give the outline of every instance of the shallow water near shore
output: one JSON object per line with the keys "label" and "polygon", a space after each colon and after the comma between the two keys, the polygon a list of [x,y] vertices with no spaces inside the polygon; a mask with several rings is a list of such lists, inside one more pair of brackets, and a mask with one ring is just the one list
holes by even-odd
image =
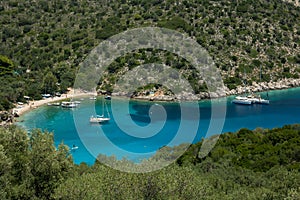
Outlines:
{"label": "shallow water near shore", "polygon": [[[99,125],[93,125],[89,123],[89,118],[95,109],[97,114],[102,114],[102,98],[98,98],[97,101],[93,101],[86,97],[81,103],[79,107],[74,109],[64,109],[60,107],[50,106],[43,106],[25,114],[20,118],[17,124],[23,127],[29,131],[36,128],[53,132],[56,146],[62,142],[71,147],[75,145],[79,148],[71,152],[75,163],[85,162],[88,164],[94,164],[96,154],[104,154],[108,156],[114,155],[119,159],[125,157],[135,162],[137,162],[154,154],[160,147],[171,144],[176,145],[186,142],[191,142],[188,135],[192,134],[196,134],[192,142],[199,142],[201,138],[205,137],[211,121],[218,120],[218,116],[211,119],[211,108],[212,104],[210,100],[199,101],[199,107],[188,102],[181,105],[178,103],[156,102],[132,101],[128,105],[124,99],[113,99],[116,106],[113,114],[111,108],[111,101],[106,101],[111,118],[109,124]],[[269,91],[270,105],[254,105],[248,106],[231,104],[232,97],[212,100],[217,109],[222,110],[226,107],[225,123],[220,132],[213,133],[218,134],[226,132],[234,132],[242,128],[254,129],[258,127],[267,128],[271,128],[280,127],[286,124],[300,123],[300,88],[293,88],[291,89],[276,91]],[[150,137],[137,137],[127,134],[120,126],[134,131],[143,126],[147,132],[156,131],[156,134]],[[150,117],[152,110],[156,106],[163,107],[166,112],[166,121],[163,120],[163,116],[159,117],[154,120]],[[186,135],[179,135],[174,142],[172,139],[177,135],[180,124],[184,124],[184,130]],[[180,106],[187,110],[190,115],[182,120]],[[194,127],[195,123],[198,127],[195,133],[189,133],[189,127]],[[125,107],[129,107],[129,113],[124,113],[121,109]],[[200,112],[200,118],[195,114],[197,108]],[[76,112],[76,125],[73,117]],[[266,97],[266,93],[261,93],[262,97]],[[126,152],[133,152],[127,155]],[[128,120],[132,120],[132,125]],[[153,126],[148,126],[150,122]],[[116,119],[122,119],[120,122]]]}

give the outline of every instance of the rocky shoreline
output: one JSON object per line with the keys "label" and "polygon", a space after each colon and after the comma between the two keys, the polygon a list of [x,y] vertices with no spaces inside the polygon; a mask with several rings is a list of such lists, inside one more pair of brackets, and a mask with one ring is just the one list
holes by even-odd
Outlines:
{"label": "rocky shoreline", "polygon": [[226,94],[227,96],[241,94],[245,92],[259,92],[271,90],[279,90],[286,89],[294,87],[299,87],[300,85],[300,79],[299,79],[285,78],[287,79],[283,79],[277,82],[261,82],[259,83],[253,82],[251,86],[245,86],[247,87],[239,86],[235,89],[231,90],[227,89]]}
{"label": "rocky shoreline", "polygon": [[14,115],[12,111],[0,111],[0,126],[5,126],[13,124],[15,121],[15,117],[18,117],[15,113]]}
{"label": "rocky shoreline", "polygon": [[[199,94],[193,94],[185,92],[181,93],[175,97],[175,95],[166,94],[159,89],[156,90],[154,89],[133,95],[130,97],[137,100],[156,101],[164,101],[168,102],[173,101],[190,101],[207,99],[211,99],[223,97],[228,96],[243,94],[243,93],[260,92],[272,90],[279,90],[291,88],[300,86],[300,79],[285,78],[276,82],[258,82],[260,83],[253,82],[251,86],[239,86],[235,89],[231,90],[225,86],[225,88],[221,88],[214,92],[209,93],[207,92],[203,92]],[[124,97],[124,96],[128,97],[129,95],[124,92],[119,92],[117,93],[113,93],[110,95],[115,96]],[[98,93],[101,94],[105,94],[105,90]]]}
{"label": "rocky shoreline", "polygon": [[[234,95],[238,95],[243,93],[268,91],[271,90],[279,90],[291,88],[300,86],[300,79],[285,78],[277,82],[261,82],[259,83],[253,82],[251,86],[242,87],[244,86],[239,86],[235,89],[230,90],[226,87],[218,90],[209,94],[208,92],[204,92],[196,95],[190,93],[184,92],[180,93],[177,97],[173,96],[175,95],[165,94],[162,90],[158,89],[155,91],[151,91],[150,95],[143,95],[147,93],[139,93],[131,97],[136,100],[153,101],[162,101],[166,102],[181,101],[192,101],[217,98]],[[0,126],[4,126],[12,124],[15,122],[15,118],[18,117],[17,113],[11,110],[9,111],[0,111]],[[125,93],[113,93],[110,95],[120,97],[129,96]],[[100,94],[106,94],[105,90],[97,93]]]}

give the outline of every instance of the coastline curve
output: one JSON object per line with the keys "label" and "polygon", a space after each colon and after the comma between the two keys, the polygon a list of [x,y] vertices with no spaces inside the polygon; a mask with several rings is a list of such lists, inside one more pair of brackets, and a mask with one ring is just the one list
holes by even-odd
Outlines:
{"label": "coastline curve", "polygon": [[[90,91],[94,91],[98,83],[106,68],[117,58],[127,53],[140,49],[157,49],[167,51],[177,55],[187,60],[197,70],[197,75],[203,79],[207,86],[210,96],[213,97],[217,94],[225,96],[225,89],[220,72],[215,65],[212,59],[204,48],[191,38],[183,34],[173,30],[163,28],[149,27],[143,27],[129,30],[113,36],[102,42],[97,46],[81,64],[75,80],[74,87]],[[226,101],[221,99],[216,103],[223,106],[216,106],[215,101],[211,101],[211,118],[208,130],[205,135],[206,138],[212,135],[221,133],[224,124],[226,112]],[[140,167],[133,170],[124,166],[118,167],[102,160],[98,160],[109,166],[122,171],[131,172],[148,172],[160,169],[174,162],[177,157],[162,164],[152,163],[151,168]],[[198,122],[186,128],[182,128],[181,123],[177,134],[188,134],[192,143],[198,128]],[[85,142],[84,137],[80,137],[84,132],[78,120],[81,120],[75,111],[73,114],[75,124],[78,134],[86,148],[89,149],[88,144]],[[187,93],[190,95],[196,95],[191,91],[188,83],[184,83],[177,91],[174,87],[173,91],[179,98],[181,93]],[[206,156],[208,152],[212,149],[217,140],[212,143],[208,143],[204,142],[200,151],[202,156]],[[125,151],[121,148],[116,146],[106,137],[106,145],[112,145],[116,151]],[[165,71],[163,73],[166,77],[166,79],[170,78],[169,72]],[[183,154],[189,145],[186,145],[184,149],[179,156]],[[90,111],[96,114],[94,106]],[[94,155],[92,151],[89,151],[96,159],[98,155]],[[136,154],[136,152],[129,152],[125,152],[131,154]],[[136,73],[141,75],[141,69]],[[104,131],[99,125],[99,131]],[[125,84],[118,83],[119,85],[124,86]],[[112,109],[114,109],[113,104],[112,100]],[[182,122],[186,121],[183,117]]]}

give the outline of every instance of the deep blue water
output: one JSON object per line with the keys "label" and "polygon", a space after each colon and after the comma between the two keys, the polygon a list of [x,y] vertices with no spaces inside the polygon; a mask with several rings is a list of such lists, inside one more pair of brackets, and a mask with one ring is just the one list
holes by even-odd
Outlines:
{"label": "deep blue water", "polygon": [[[18,124],[30,131],[34,128],[39,128],[54,132],[55,146],[62,142],[70,147],[74,144],[80,148],[72,152],[75,163],[85,162],[89,164],[93,164],[96,156],[100,153],[111,156],[114,155],[119,159],[125,157],[136,162],[152,155],[161,147],[166,145],[169,146],[178,145],[185,142],[196,142],[201,140],[201,138],[216,134],[227,132],[233,132],[243,128],[255,129],[256,127],[269,128],[279,127],[287,124],[300,123],[300,88],[287,89],[289,90],[273,91],[268,92],[270,100],[270,105],[256,105],[248,106],[231,104],[232,97],[229,97],[210,101],[206,100],[198,103],[186,102],[181,104],[177,103],[148,102],[138,101],[130,101],[128,105],[126,100],[117,98],[110,101],[105,100],[107,104],[108,110],[112,119],[108,124],[102,125],[91,125],[88,118],[92,115],[102,113],[102,103],[103,99],[99,98],[96,102],[91,100],[87,97],[83,100],[78,108],[72,109],[63,109],[59,107],[43,106],[23,115],[20,122]],[[212,105],[215,111],[212,115]],[[266,97],[265,92],[261,96]]]}

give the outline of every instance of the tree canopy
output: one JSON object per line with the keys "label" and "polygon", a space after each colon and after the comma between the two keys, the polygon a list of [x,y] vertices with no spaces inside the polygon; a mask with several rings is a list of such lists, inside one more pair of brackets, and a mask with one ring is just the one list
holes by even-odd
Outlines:
{"label": "tree canopy", "polygon": [[[68,87],[72,86],[79,64],[84,60],[91,50],[104,40],[118,33],[134,28],[154,26],[172,29],[188,35],[206,49],[218,68],[222,70],[222,75],[226,86],[231,89],[235,88],[241,83],[236,79],[247,79],[248,83],[263,81],[275,81],[286,78],[299,78],[300,50],[300,8],[286,2],[273,0],[269,1],[260,0],[238,1],[221,0],[217,2],[208,0],[198,1],[174,0],[162,1],[158,0],[150,1],[137,0],[115,1],[64,1],[26,0],[16,1],[0,1],[0,26],[1,24],[0,45],[0,75],[8,75],[1,81],[0,92],[5,94],[4,84],[16,89],[15,84],[11,84],[11,77],[18,77],[25,89],[17,92],[14,98],[4,98],[0,105],[1,109],[9,107],[6,102],[14,102],[24,95],[30,95],[34,98],[41,98],[40,94],[44,92],[43,77],[50,71],[56,77],[59,87],[48,87],[47,92],[52,93],[57,91],[64,92]],[[104,78],[99,81],[99,88],[111,91],[114,83],[127,70],[141,64],[152,62],[169,64],[176,69],[188,79],[196,93],[203,92],[206,88],[198,77],[193,75],[194,70],[188,67],[189,63],[179,59],[174,55],[169,55],[163,52],[149,50],[140,56],[140,52],[130,52],[107,68]],[[262,74],[260,79],[260,66]]]}
{"label": "tree canopy", "polygon": [[[289,125],[281,128],[267,129],[258,128],[254,130],[242,129],[235,133],[225,133],[220,136],[218,142],[209,154],[203,158],[198,155],[202,142],[192,144],[184,154],[172,164],[159,170],[147,173],[126,173],[111,168],[97,161],[91,167],[83,163],[79,165],[74,164],[68,147],[62,144],[56,148],[53,143],[53,134],[34,129],[28,136],[26,131],[14,126],[0,129],[0,199],[130,199],[259,199],[263,198],[274,199],[297,199],[300,194],[300,144],[300,125]],[[154,159],[163,158],[168,158],[167,153],[175,154],[178,147],[169,147],[161,152],[157,152]],[[122,160],[118,161],[113,157],[106,157],[117,165],[131,165],[131,161]]]}

